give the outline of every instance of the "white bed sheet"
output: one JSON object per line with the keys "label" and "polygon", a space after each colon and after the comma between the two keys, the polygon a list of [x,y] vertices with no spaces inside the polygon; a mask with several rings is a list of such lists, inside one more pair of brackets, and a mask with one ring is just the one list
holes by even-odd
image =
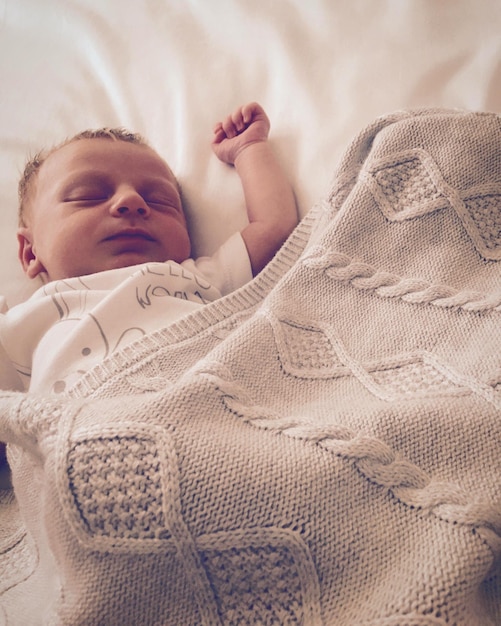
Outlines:
{"label": "white bed sheet", "polygon": [[353,135],[376,117],[394,110],[436,106],[501,112],[501,1],[493,0],[210,0],[0,0],[0,258],[0,290],[11,306],[31,292],[35,286],[23,277],[17,259],[15,231],[17,220],[17,183],[26,155],[86,128],[119,125],[143,133],[170,163],[182,184],[197,254],[210,253],[225,237],[245,223],[245,211],[237,174],[213,157],[210,145],[213,123],[245,101],[258,100],[266,109],[272,121],[272,142],[295,188],[300,212],[303,216],[327,188],[337,160]]}

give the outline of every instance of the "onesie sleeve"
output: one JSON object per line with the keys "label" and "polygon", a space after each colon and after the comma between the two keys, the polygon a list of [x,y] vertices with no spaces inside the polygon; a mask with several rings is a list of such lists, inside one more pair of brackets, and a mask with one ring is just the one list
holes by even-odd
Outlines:
{"label": "onesie sleeve", "polygon": [[5,316],[7,309],[5,298],[0,295],[0,390],[15,390],[24,391],[24,387],[21,379],[3,345],[2,340],[4,335],[6,324],[6,316]]}
{"label": "onesie sleeve", "polygon": [[200,257],[194,263],[196,271],[202,274],[205,279],[213,286],[217,288],[223,296],[234,291],[252,280],[253,276],[250,260],[244,241],[239,232],[234,234],[210,257]]}

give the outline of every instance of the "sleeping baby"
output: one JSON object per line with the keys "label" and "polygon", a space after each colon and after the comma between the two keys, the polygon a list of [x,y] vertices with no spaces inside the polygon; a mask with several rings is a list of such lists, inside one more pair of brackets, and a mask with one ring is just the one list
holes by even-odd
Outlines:
{"label": "sleeping baby", "polygon": [[44,284],[30,299],[0,315],[0,372],[2,388],[59,393],[69,388],[80,376],[116,350],[245,284],[268,263],[298,222],[293,191],[267,140],[270,126],[266,112],[255,102],[241,107],[215,126],[212,147],[219,160],[235,166],[242,183],[249,224],[231,237],[210,257],[190,259],[191,246],[179,186],[168,164],[138,135],[117,128],[83,132],[29,161],[19,185],[20,204],[19,257],[28,278],[42,277]]}

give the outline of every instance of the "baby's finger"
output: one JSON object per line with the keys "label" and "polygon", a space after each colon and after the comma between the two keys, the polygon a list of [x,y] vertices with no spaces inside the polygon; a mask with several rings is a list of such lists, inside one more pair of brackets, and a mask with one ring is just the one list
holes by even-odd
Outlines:
{"label": "baby's finger", "polygon": [[221,142],[222,140],[226,138],[226,135],[221,122],[217,122],[219,123],[216,123],[213,129],[213,136],[212,143],[216,144]]}
{"label": "baby's finger", "polygon": [[236,129],[239,132],[243,131],[246,127],[246,123],[244,119],[242,107],[241,107],[235,111],[232,116],[232,119]]}
{"label": "baby's finger", "polygon": [[251,122],[253,118],[253,102],[242,107],[242,113],[245,124],[249,125]]}
{"label": "baby's finger", "polygon": [[224,135],[224,132],[221,121],[220,123],[219,121],[213,128],[213,133],[216,138],[222,134]]}
{"label": "baby's finger", "polygon": [[242,111],[244,122],[249,125],[255,117],[261,115],[265,115],[264,110],[257,102],[250,102],[242,107]]}
{"label": "baby's finger", "polygon": [[214,135],[212,141],[212,143],[216,144],[220,143],[226,138],[226,134],[222,127],[219,128],[214,130]]}
{"label": "baby's finger", "polygon": [[238,134],[237,130],[232,119],[232,116],[228,116],[222,123],[222,127],[228,139],[229,138],[230,139],[234,137]]}

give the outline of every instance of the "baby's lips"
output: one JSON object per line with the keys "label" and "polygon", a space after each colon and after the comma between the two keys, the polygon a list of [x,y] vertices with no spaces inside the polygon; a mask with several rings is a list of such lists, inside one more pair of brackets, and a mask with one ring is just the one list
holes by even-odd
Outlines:
{"label": "baby's lips", "polygon": [[105,241],[124,239],[144,239],[150,241],[155,241],[154,237],[153,237],[146,231],[142,229],[128,228],[116,232],[104,238],[104,242]]}

